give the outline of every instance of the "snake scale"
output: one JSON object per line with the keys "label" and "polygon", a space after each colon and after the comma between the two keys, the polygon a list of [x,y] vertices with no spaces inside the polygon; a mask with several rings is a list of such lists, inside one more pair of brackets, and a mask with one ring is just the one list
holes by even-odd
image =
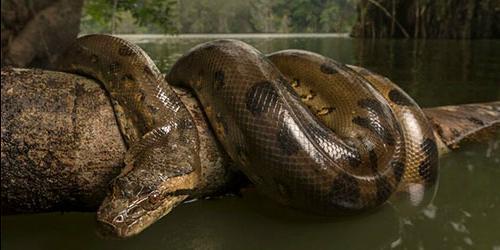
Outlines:
{"label": "snake scale", "polygon": [[119,38],[106,35],[89,35],[80,38],[68,49],[59,64],[62,71],[82,74],[99,80],[110,95],[119,125],[129,149],[125,157],[126,167],[113,182],[108,195],[98,210],[97,219],[112,234],[122,237],[136,234],[160,218],[185,199],[196,189],[200,173],[199,147],[197,131],[187,110],[168,84],[190,88],[199,100],[219,142],[238,167],[262,192],[282,204],[319,214],[330,215],[362,211],[382,205],[397,190],[407,192],[416,203],[421,202],[423,193],[436,181],[438,166],[436,139],[429,124],[419,107],[408,95],[389,80],[362,68],[342,64],[315,53],[298,50],[279,51],[266,56],[248,44],[234,40],[217,40],[196,46],[179,59],[172,67],[165,80],[150,58],[138,46]]}

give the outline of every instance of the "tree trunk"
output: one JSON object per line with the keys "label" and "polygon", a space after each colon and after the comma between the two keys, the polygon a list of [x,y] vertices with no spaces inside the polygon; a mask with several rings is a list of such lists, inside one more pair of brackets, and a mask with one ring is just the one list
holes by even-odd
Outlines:
{"label": "tree trunk", "polygon": [[[363,37],[380,38],[385,37],[402,38],[409,34],[414,38],[450,38],[459,39],[482,38],[500,38],[500,1],[496,0],[456,0],[442,1],[420,0],[410,0],[406,1],[400,0],[360,0],[357,7],[358,13],[358,18],[353,28],[351,35],[355,37]],[[393,9],[388,16],[388,9]],[[397,23],[401,24],[399,29]]]}
{"label": "tree trunk", "polygon": [[35,67],[52,68],[59,54],[78,36],[83,0],[39,0],[35,1],[29,0],[2,0],[1,13],[2,29],[1,46],[2,50],[1,65],[4,66],[10,65],[18,67]]}

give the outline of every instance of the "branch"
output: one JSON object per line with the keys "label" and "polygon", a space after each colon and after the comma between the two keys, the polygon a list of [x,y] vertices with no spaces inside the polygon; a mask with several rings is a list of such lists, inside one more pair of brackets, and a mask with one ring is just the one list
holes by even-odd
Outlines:
{"label": "branch", "polygon": [[405,38],[409,38],[410,37],[408,33],[404,28],[397,20],[394,16],[390,14],[388,10],[381,5],[381,4],[374,0],[367,0],[371,3],[382,10],[388,17],[392,19],[393,22],[395,22],[403,34],[404,34]]}

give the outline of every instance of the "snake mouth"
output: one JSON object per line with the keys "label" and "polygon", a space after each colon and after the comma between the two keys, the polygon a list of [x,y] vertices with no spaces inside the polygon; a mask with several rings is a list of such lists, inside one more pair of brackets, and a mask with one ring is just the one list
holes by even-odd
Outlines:
{"label": "snake mouth", "polygon": [[[129,237],[135,234],[131,229],[136,222],[137,221],[132,219],[133,213],[128,214],[131,208],[128,206],[122,200],[111,199],[111,202],[104,202],[99,209],[97,213],[98,231],[100,235],[106,238],[124,238]],[[139,233],[143,229],[138,229],[136,233]],[[109,199],[108,196],[105,201]]]}
{"label": "snake mouth", "polygon": [[127,237],[127,234],[122,233],[122,230],[121,230],[113,224],[105,220],[97,220],[98,226],[98,235],[104,238],[122,238]]}

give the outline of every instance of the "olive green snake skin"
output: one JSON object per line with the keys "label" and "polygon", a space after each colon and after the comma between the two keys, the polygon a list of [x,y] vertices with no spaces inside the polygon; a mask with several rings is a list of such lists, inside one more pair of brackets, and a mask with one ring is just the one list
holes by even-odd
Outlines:
{"label": "olive green snake skin", "polygon": [[119,38],[105,35],[90,35],[79,38],[67,51],[60,63],[62,71],[84,74],[101,81],[112,99],[117,119],[129,149],[125,158],[126,167],[112,184],[109,194],[98,210],[98,221],[113,234],[122,237],[136,234],[166,214],[196,189],[200,174],[199,146],[197,131],[187,110],[168,84],[190,88],[202,104],[205,113],[220,143],[238,167],[262,192],[282,204],[323,215],[334,215],[362,211],[379,206],[398,190],[408,193],[415,204],[421,203],[425,191],[437,181],[438,155],[436,141],[432,129],[417,104],[405,93],[388,79],[358,67],[344,65],[315,53],[298,50],[279,51],[266,56],[248,44],[234,40],[218,40],[202,44],[190,50],[173,65],[165,80],[150,58],[136,45]]}

